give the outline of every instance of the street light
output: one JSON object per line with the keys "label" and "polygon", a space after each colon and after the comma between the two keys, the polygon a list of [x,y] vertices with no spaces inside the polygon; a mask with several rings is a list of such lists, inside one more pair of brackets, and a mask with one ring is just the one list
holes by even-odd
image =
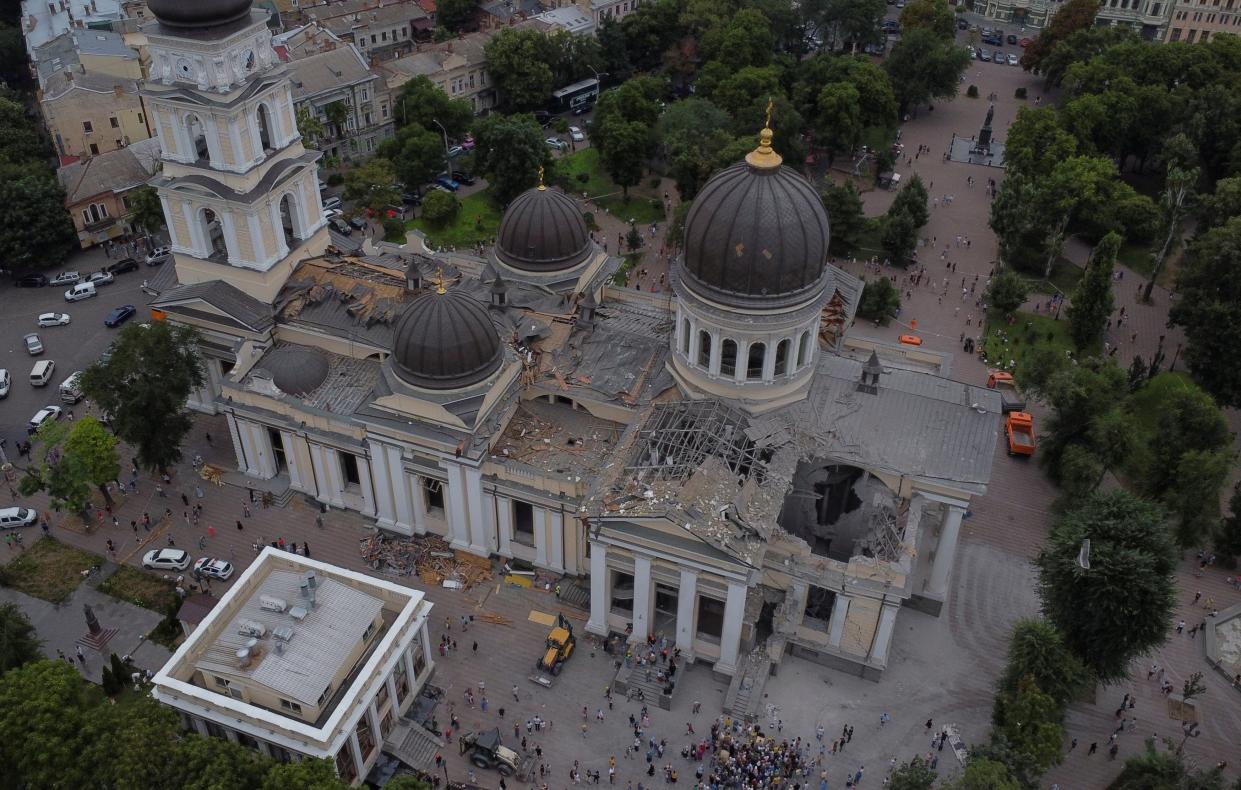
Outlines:
{"label": "street light", "polygon": [[449,143],[446,130],[442,123],[435,119],[431,120],[440,128],[443,135],[445,150],[445,167],[451,173],[449,150]]}

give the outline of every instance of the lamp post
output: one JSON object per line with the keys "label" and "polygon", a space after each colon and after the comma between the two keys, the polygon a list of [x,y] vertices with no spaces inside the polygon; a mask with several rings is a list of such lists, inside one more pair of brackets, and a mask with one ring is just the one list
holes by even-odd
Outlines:
{"label": "lamp post", "polygon": [[449,143],[446,130],[442,123],[435,119],[431,119],[440,129],[443,135],[445,150],[445,167],[448,172],[451,173],[450,159],[449,154]]}

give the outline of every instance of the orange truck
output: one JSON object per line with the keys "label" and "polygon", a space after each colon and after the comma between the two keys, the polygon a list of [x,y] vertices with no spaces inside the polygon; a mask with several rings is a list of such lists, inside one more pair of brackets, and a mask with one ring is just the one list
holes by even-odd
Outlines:
{"label": "orange truck", "polygon": [[1032,415],[1022,411],[1015,411],[1007,414],[1005,423],[1008,442],[1008,455],[1021,455],[1030,456],[1034,454],[1036,446],[1036,437]]}

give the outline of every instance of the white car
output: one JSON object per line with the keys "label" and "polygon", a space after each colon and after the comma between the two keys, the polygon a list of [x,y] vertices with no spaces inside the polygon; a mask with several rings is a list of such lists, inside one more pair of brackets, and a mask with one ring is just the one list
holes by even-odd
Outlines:
{"label": "white car", "polygon": [[5,508],[0,508],[0,529],[5,529],[14,528],[31,525],[37,520],[37,510],[21,507],[7,507]]}
{"label": "white car", "polygon": [[54,421],[60,419],[62,412],[62,407],[54,405],[46,406],[35,414],[29,422],[29,426],[32,431],[36,430],[47,421]]}
{"label": "white car", "polygon": [[1016,53],[1010,53],[1007,58],[1009,66],[1020,66],[1020,59]]}
{"label": "white car", "polygon": [[142,562],[143,567],[147,569],[158,569],[182,571],[188,567],[190,562],[190,555],[185,551],[173,548],[165,548],[151,551],[144,555]]}
{"label": "white car", "polygon": [[576,142],[581,142],[585,140],[584,134],[580,128],[572,125],[569,129],[569,133],[572,140]]}
{"label": "white car", "polygon": [[113,273],[105,271],[101,271],[90,274],[87,281],[93,283],[97,286],[111,284],[115,281],[115,277]]}
{"label": "white car", "polygon": [[51,312],[38,315],[38,327],[48,327],[68,325],[71,321],[69,314]]}
{"label": "white car", "polygon": [[165,245],[154,248],[147,256],[146,261],[147,265],[152,266],[158,265],[162,263],[172,254],[171,246]]}
{"label": "white car", "polygon": [[331,220],[338,217],[342,217],[343,212],[338,208],[333,208],[324,210],[324,216],[326,220]]}
{"label": "white car", "polygon": [[7,369],[0,369],[0,400],[8,396],[11,386],[11,376]]}
{"label": "white car", "polygon": [[74,285],[81,281],[81,277],[79,273],[75,271],[67,271],[58,274],[50,280],[49,285],[53,286],[66,285]]}
{"label": "white car", "polygon": [[195,572],[207,576],[220,580],[226,580],[230,578],[234,571],[233,567],[229,562],[219,559],[215,559],[207,557],[202,557],[195,562],[194,567]]}
{"label": "white car", "polygon": [[545,144],[557,150],[563,150],[569,146],[565,141],[555,137],[550,137],[545,139]]}

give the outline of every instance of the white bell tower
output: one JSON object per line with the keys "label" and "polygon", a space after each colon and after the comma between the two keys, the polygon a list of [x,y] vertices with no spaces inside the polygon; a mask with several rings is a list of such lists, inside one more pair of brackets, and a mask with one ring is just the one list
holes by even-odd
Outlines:
{"label": "white bell tower", "polygon": [[251,9],[249,0],[199,0],[195,2],[149,2],[157,21],[144,26],[151,60],[150,76],[141,90],[162,151],[163,173],[151,182],[160,194],[180,283],[187,284],[220,279],[270,304],[297,261],[323,253],[329,241],[317,183],[318,151],[304,149],[297,128],[287,67],[275,57],[265,12]]}

